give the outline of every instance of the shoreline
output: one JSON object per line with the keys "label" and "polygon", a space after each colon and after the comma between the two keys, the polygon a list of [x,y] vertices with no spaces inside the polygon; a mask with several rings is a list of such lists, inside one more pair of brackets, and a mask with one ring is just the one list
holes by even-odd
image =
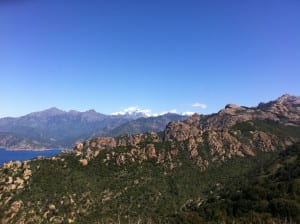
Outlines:
{"label": "shoreline", "polygon": [[22,162],[26,160],[32,160],[36,158],[43,157],[48,158],[46,157],[51,157],[55,155],[58,155],[67,151],[61,149],[33,150],[9,150],[2,148],[0,148],[0,167],[5,163],[17,161],[21,161]]}
{"label": "shoreline", "polygon": [[12,149],[0,147],[0,150],[3,150],[13,152],[18,152],[22,151],[29,152],[38,152],[49,151],[53,150],[66,151],[70,151],[71,149],[60,148],[44,149]]}

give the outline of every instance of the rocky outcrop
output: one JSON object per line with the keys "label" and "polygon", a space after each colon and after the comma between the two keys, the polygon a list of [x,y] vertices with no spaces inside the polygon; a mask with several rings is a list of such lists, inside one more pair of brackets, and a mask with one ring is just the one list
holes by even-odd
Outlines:
{"label": "rocky outcrop", "polygon": [[167,141],[171,140],[182,141],[187,139],[192,136],[197,136],[201,134],[202,132],[201,128],[198,126],[201,116],[199,115],[193,115],[192,117],[185,121],[180,121],[172,122],[168,124],[165,130],[165,140]]}
{"label": "rocky outcrop", "polygon": [[225,107],[225,109],[231,110],[235,110],[241,107],[237,106],[239,105],[233,104],[227,104]]}
{"label": "rocky outcrop", "polygon": [[0,218],[0,223],[8,223],[16,216],[23,205],[23,202],[20,200],[16,201],[12,201],[13,196],[18,193],[22,191],[28,183],[32,173],[30,166],[27,161],[23,162],[18,161],[12,162],[13,161],[6,163],[1,167],[1,171],[6,170],[5,171],[5,177],[2,172],[0,172],[0,207],[6,207],[7,209],[1,220]]}
{"label": "rocky outcrop", "polygon": [[98,156],[101,151],[105,149],[108,149],[113,148],[117,146],[116,140],[114,138],[108,137],[99,137],[99,138],[88,140],[82,143],[80,142],[75,144],[74,151],[76,155],[81,157],[80,162],[85,167],[88,163],[88,161]]}
{"label": "rocky outcrop", "polygon": [[[279,135],[271,130],[278,126],[298,127],[300,118],[299,103],[299,97],[284,95],[276,100],[268,103],[262,103],[257,107],[250,108],[231,104],[226,105],[224,109],[215,114],[209,115],[200,115],[196,114],[183,121],[170,122],[165,129],[163,138],[159,137],[155,132],[133,135],[125,135],[114,138],[99,138],[88,140],[75,146],[75,150],[82,165],[86,166],[90,160],[98,156],[105,149],[109,149],[102,161],[105,163],[115,161],[119,166],[128,162],[137,162],[141,164],[144,160],[154,159],[159,163],[173,168],[180,165],[180,162],[176,164],[174,160],[180,151],[187,150],[191,160],[202,169],[206,169],[210,163],[217,162],[223,162],[234,157],[255,156],[257,150],[265,152],[280,150],[293,143],[299,140],[299,136],[293,137]],[[126,152],[119,152],[114,149],[122,146]],[[262,123],[254,123],[259,120]],[[155,144],[161,144],[158,148]]]}
{"label": "rocky outcrop", "polygon": [[146,151],[147,155],[149,158],[153,158],[157,157],[156,152],[155,146],[152,144],[147,144],[146,147]]}
{"label": "rocky outcrop", "polygon": [[[91,139],[86,141],[82,143],[77,143],[74,148],[74,152],[79,159],[79,162],[84,166],[88,165],[89,161],[100,155],[103,150],[106,150],[105,155],[102,160],[103,163],[107,163],[113,161],[118,165],[126,164],[124,163],[129,162],[137,162],[141,164],[144,161],[148,159],[157,158],[158,155],[154,143],[161,143],[162,139],[154,131],[149,133],[140,134],[134,135],[126,135],[120,136],[116,138],[106,137],[100,137],[95,139]],[[125,152],[119,152],[114,149],[119,148],[130,148],[130,150]],[[152,142],[148,145],[147,142]],[[161,160],[163,155],[160,155]]]}
{"label": "rocky outcrop", "polygon": [[286,94],[276,99],[278,100],[267,102],[269,103],[261,103],[258,105],[258,109],[259,109],[266,112],[269,116],[273,115],[274,116],[282,123],[293,125],[300,125],[300,97],[292,96],[288,94]]}
{"label": "rocky outcrop", "polygon": [[165,133],[165,140],[170,141],[174,140],[177,141],[183,141],[193,136],[197,136],[205,131],[214,130],[223,131],[228,129],[238,123],[239,123],[251,120],[265,120],[277,122],[286,125],[300,126],[300,97],[298,97],[287,95],[283,95],[283,96],[274,101],[267,103],[261,103],[256,107],[251,108],[238,106],[234,104],[227,104],[224,109],[215,114],[209,115],[198,115],[196,114],[184,121],[170,122],[166,128]]}
{"label": "rocky outcrop", "polygon": [[283,96],[274,101],[267,103],[261,103],[256,107],[251,108],[238,106],[234,104],[227,104],[224,109],[215,114],[209,115],[198,115],[196,114],[184,121],[169,123],[165,131],[165,140],[170,141],[174,140],[179,141],[185,140],[192,136],[197,136],[205,131],[214,130],[223,131],[228,129],[238,123],[239,123],[251,120],[265,120],[277,122],[286,125],[291,125],[300,126],[300,97],[298,97],[287,95],[283,95]]}
{"label": "rocky outcrop", "polygon": [[[244,107],[233,104],[226,105],[224,109],[215,114],[209,115],[199,115],[195,114],[185,121],[170,122],[165,131],[165,141],[177,142],[184,141],[187,143],[187,149],[190,151],[191,157],[196,159],[198,164],[204,165],[203,159],[198,156],[201,152],[200,148],[205,145],[210,154],[211,161],[223,161],[231,158],[235,156],[255,156],[255,150],[267,152],[281,149],[300,140],[300,136],[284,136],[275,132],[275,130],[280,124],[283,129],[300,126],[300,97],[296,97],[288,95],[284,95],[273,102],[265,103],[261,103],[256,107],[252,108]],[[261,121],[264,125],[272,124],[268,129],[257,126],[251,121]],[[243,125],[251,125],[253,130],[244,130]],[[241,127],[236,128],[237,124]]]}
{"label": "rocky outcrop", "polygon": [[118,146],[122,146],[133,145],[133,146],[137,145],[142,142],[146,141],[151,142],[161,142],[161,138],[159,137],[157,133],[153,132],[148,132],[150,133],[145,133],[133,135],[123,135],[116,138],[115,138],[117,143],[115,144]]}

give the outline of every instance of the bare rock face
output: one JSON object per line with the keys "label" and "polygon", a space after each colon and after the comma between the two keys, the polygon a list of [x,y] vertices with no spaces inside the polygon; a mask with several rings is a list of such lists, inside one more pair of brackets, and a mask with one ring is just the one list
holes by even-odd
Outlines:
{"label": "bare rock face", "polygon": [[78,151],[82,151],[83,149],[83,143],[79,142],[80,143],[76,143],[74,149],[74,150]]}
{"label": "bare rock face", "polygon": [[49,204],[48,208],[51,210],[55,210],[56,208],[57,207],[53,204]]}
{"label": "bare rock face", "polygon": [[222,132],[210,131],[208,137],[208,141],[210,153],[213,161],[217,161],[219,160],[223,161],[227,158],[231,158],[234,156],[244,157],[245,156],[254,156],[255,154],[252,147],[247,144],[243,144],[240,140],[233,135],[232,135],[228,132]]}
{"label": "bare rock face", "polygon": [[97,138],[97,148],[101,150],[102,149],[107,148],[111,148],[116,147],[116,142],[114,138],[108,137],[99,137],[101,138]]}
{"label": "bare rock face", "polygon": [[87,140],[85,142],[81,143],[76,143],[75,147],[74,148],[74,152],[76,156],[80,157],[79,162],[84,166],[86,166],[90,160],[98,156],[99,156],[100,152],[105,149],[109,149],[113,148],[117,146],[115,139],[110,137],[99,137],[99,138]]}
{"label": "bare rock face", "polygon": [[199,127],[200,117],[201,119],[200,115],[193,115],[193,116],[186,120],[187,121],[182,121],[170,122],[167,126],[165,130],[165,140],[168,141],[173,141],[171,140],[179,141],[183,141],[187,139],[192,136],[196,136],[201,135],[202,131]]}
{"label": "bare rock face", "polygon": [[[86,141],[82,143],[77,143],[74,148],[74,152],[79,158],[79,162],[84,166],[86,166],[90,160],[96,157],[100,156],[103,150],[109,150],[109,153],[105,152],[105,157],[103,160],[104,163],[112,160],[116,162],[117,165],[121,165],[127,162],[136,162],[141,163],[145,160],[152,158],[157,158],[157,155],[155,147],[153,143],[158,143],[163,141],[155,132],[149,132],[151,133],[146,133],[134,135],[126,135],[120,136],[116,138],[106,137],[100,137],[95,139],[91,139]],[[117,147],[127,147],[131,147],[130,151],[126,153],[116,153],[113,149]],[[144,147],[140,147],[141,142],[150,142],[153,144],[148,144]]]}
{"label": "bare rock face", "polygon": [[88,160],[86,159],[81,159],[79,160],[82,165],[84,166],[88,165]]}
{"label": "bare rock face", "polygon": [[149,158],[153,158],[157,157],[155,148],[153,144],[147,144],[146,147],[146,152]]}
{"label": "bare rock face", "polygon": [[288,94],[286,94],[276,99],[278,100],[267,102],[269,103],[261,103],[258,105],[258,109],[265,111],[269,114],[272,114],[276,116],[280,119],[280,122],[287,123],[295,125],[300,125],[300,97],[292,96]]}
{"label": "bare rock face", "polygon": [[165,130],[165,140],[170,141],[170,140],[181,141],[185,140],[193,136],[198,136],[205,131],[210,130],[219,130],[217,131],[225,130],[231,127],[240,122],[252,120],[268,120],[288,125],[300,125],[300,97],[298,97],[287,95],[283,95],[283,96],[274,101],[267,103],[261,103],[256,107],[253,108],[241,107],[234,104],[230,104],[226,105],[225,109],[221,110],[217,114],[207,115],[194,115],[188,119],[184,121],[174,122],[170,122],[167,126]]}
{"label": "bare rock face", "polygon": [[124,135],[117,138],[116,139],[117,143],[115,144],[118,146],[124,146],[131,145],[135,146],[137,145],[141,142],[147,140],[147,141],[156,142],[161,142],[161,140],[159,136],[155,132],[151,132],[149,133],[145,133],[133,135]]}
{"label": "bare rock face", "polygon": [[232,110],[237,109],[240,107],[238,105],[234,104],[227,104],[225,107],[225,109],[234,109]]}
{"label": "bare rock face", "polygon": [[116,142],[114,138],[110,137],[100,137],[95,139],[89,140],[84,141],[86,142],[80,143],[76,143],[74,150],[77,151],[81,152],[87,149],[93,149],[93,151],[98,150],[102,150],[106,148],[111,148],[116,147]]}
{"label": "bare rock face", "polygon": [[187,141],[187,148],[190,152],[191,158],[196,159],[198,164],[202,167],[205,167],[203,158],[198,157],[200,144],[207,140],[207,145],[212,161],[223,161],[231,158],[235,156],[255,156],[255,149],[266,152],[283,149],[290,144],[299,140],[300,138],[295,139],[279,137],[269,132],[259,131],[250,132],[246,138],[242,136],[241,131],[229,131],[233,126],[239,123],[249,121],[269,121],[283,125],[300,126],[300,97],[296,97],[288,95],[284,95],[274,101],[267,103],[262,103],[253,108],[244,107],[233,104],[226,105],[224,109],[215,114],[209,115],[195,115],[184,121],[172,122],[168,124],[165,130],[165,141],[178,142]]}

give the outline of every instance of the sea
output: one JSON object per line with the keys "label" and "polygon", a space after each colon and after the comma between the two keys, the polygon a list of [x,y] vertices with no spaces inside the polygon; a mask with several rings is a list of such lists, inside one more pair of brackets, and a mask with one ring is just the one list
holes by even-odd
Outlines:
{"label": "sea", "polygon": [[35,158],[39,156],[50,157],[54,155],[58,154],[62,151],[59,149],[53,149],[38,151],[22,150],[18,150],[14,151],[12,150],[0,149],[0,166],[5,163],[11,161],[15,161],[17,160],[22,161]]}

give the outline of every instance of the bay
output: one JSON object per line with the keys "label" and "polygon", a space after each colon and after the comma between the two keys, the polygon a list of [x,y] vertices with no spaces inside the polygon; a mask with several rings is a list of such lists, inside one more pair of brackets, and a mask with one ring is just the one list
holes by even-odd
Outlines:
{"label": "bay", "polygon": [[22,161],[35,158],[38,156],[40,156],[49,157],[60,153],[62,151],[59,149],[52,149],[40,151],[21,150],[17,150],[17,151],[10,150],[0,149],[0,166],[4,163],[11,161],[15,161],[17,160]]}

